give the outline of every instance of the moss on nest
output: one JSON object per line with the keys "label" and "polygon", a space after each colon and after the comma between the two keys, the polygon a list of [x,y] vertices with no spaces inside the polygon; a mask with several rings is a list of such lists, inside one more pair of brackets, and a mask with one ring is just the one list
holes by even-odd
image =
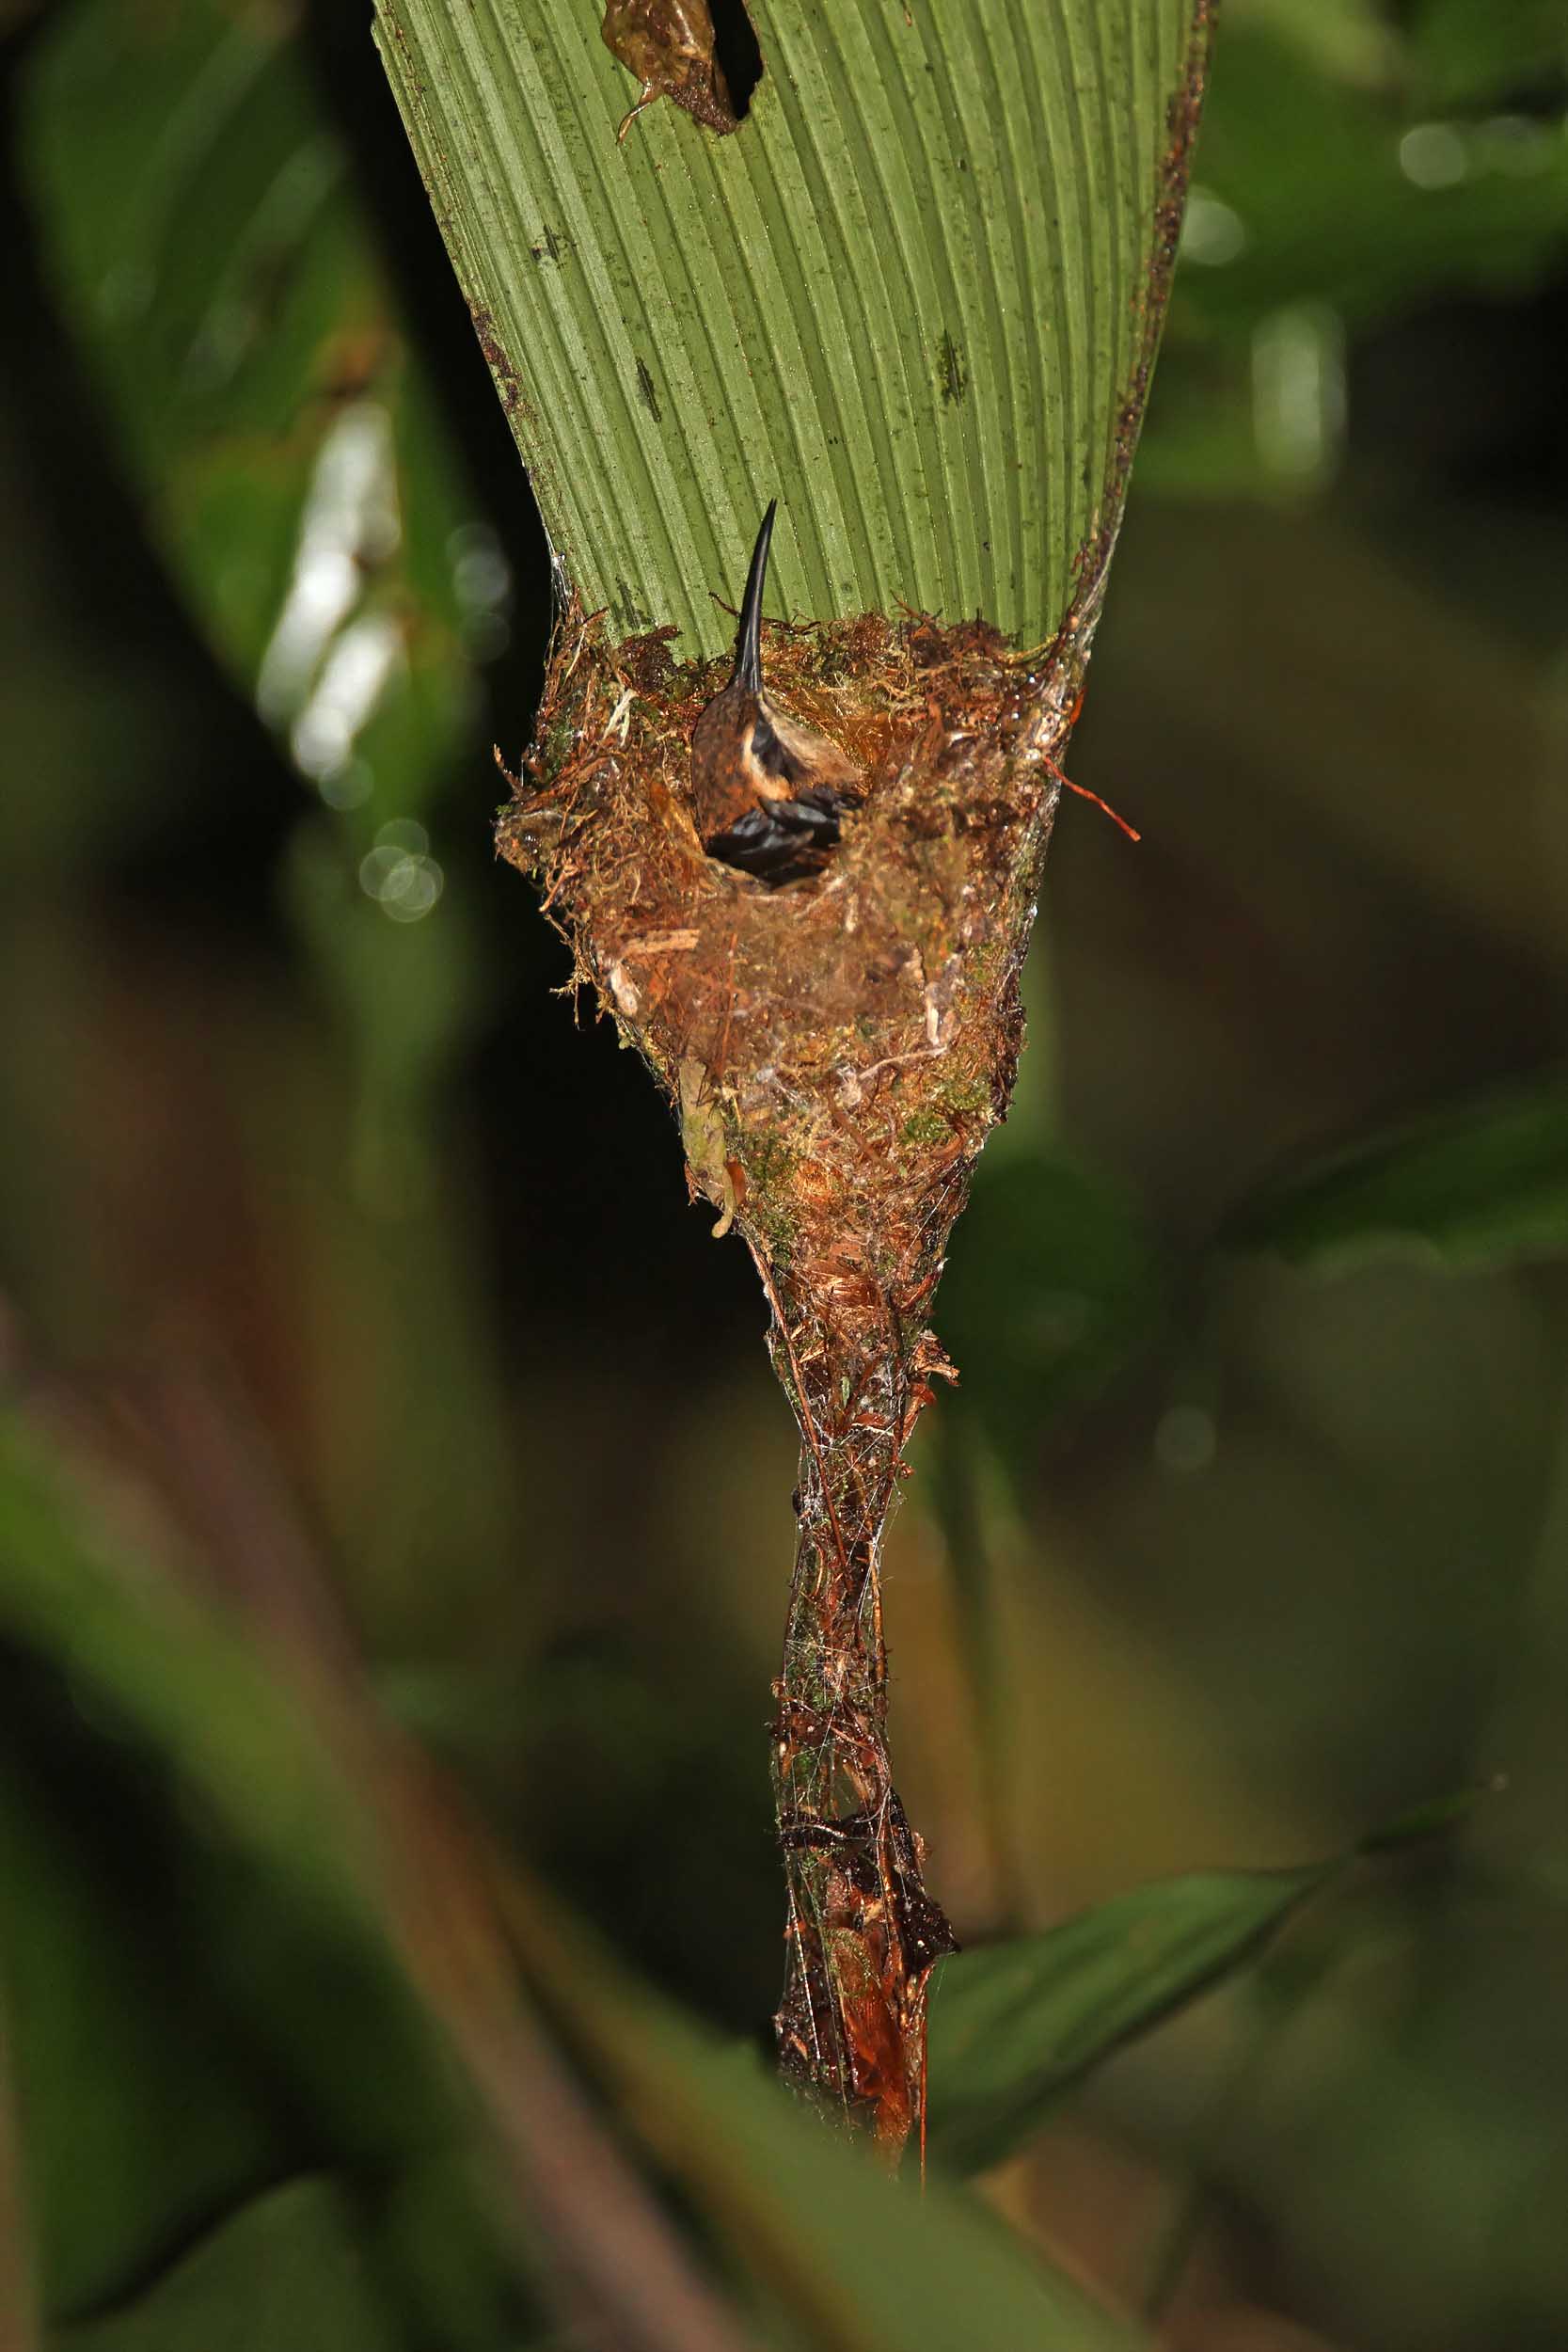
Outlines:
{"label": "moss on nest", "polygon": [[[689,744],[697,716],[724,680],[723,665],[678,662],[665,629],[610,645],[598,624],[572,614],[557,638],[536,749],[499,829],[503,852],[543,880],[546,903],[573,945],[578,973],[644,1055],[673,1103],[683,1064],[697,1063],[744,1189],[736,1222],[771,1254],[787,1233],[792,1265],[861,1256],[871,1239],[906,1296],[928,1268],[933,1208],[956,1209],[962,1178],[987,1130],[1005,1113],[1021,1034],[1015,977],[1057,787],[1049,762],[1063,739],[1077,671],[1070,639],[1037,662],[1021,661],[984,623],[948,629],[924,615],[895,625],[877,615],[807,630],[770,629],[767,659],[769,693],[784,708],[842,743],[867,776],[867,798],[827,874],[774,890],[704,855],[688,809]],[[722,1206],[711,1155],[696,1181]]]}

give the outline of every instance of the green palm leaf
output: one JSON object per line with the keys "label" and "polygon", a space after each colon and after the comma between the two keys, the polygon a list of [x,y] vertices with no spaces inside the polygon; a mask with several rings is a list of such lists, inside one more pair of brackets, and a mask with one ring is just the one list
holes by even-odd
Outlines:
{"label": "green palm leaf", "polygon": [[720,652],[732,628],[713,594],[736,594],[763,503],[782,498],[775,586],[783,605],[820,619],[908,603],[957,619],[977,612],[1032,643],[1051,634],[1072,598],[1080,565],[1114,526],[1152,357],[1210,14],[1207,0],[1015,0],[980,8],[948,0],[761,0],[752,12],[765,68],[739,130],[723,137],[663,101],[615,136],[639,87],[605,44],[592,0],[378,0],[378,40],[432,198],[562,563],[587,607],[607,608],[621,630],[673,620],[697,650]]}

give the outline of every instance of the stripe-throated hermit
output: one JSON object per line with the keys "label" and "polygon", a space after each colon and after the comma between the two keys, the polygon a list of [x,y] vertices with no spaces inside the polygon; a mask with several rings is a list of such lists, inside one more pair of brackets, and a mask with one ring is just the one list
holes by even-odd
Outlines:
{"label": "stripe-throated hermit", "polygon": [[820,872],[840,838],[840,817],[862,802],[863,774],[839,746],[785,716],[768,697],[763,687],[760,641],[761,607],[777,501],[769,502],[755,543],[740,613],[734,669],[726,687],[705,707],[693,730],[691,752],[692,802],[696,827],[707,854],[774,885]]}

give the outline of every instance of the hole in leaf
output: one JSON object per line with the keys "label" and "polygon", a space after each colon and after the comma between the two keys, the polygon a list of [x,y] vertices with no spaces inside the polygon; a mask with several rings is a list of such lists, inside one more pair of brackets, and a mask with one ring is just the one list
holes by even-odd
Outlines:
{"label": "hole in leaf", "polygon": [[708,0],[715,39],[715,56],[728,87],[737,124],[746,118],[754,90],[763,72],[762,52],[743,0]]}

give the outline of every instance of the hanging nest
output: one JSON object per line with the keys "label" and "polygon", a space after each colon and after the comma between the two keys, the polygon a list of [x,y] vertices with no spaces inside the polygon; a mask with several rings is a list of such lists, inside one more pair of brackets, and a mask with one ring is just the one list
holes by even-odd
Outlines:
{"label": "hanging nest", "polygon": [[774,1779],[788,1891],[788,1964],[778,2030],[784,2071],[897,2152],[923,2115],[925,1979],[954,1936],[924,1884],[922,1845],[908,1825],[888,1769],[879,1555],[910,1436],[935,1375],[954,1373],[926,1320],[950,1234],[986,1135],[1006,1113],[1023,1031],[1018,983],[1089,631],[1073,620],[1042,655],[1020,658],[983,622],[949,628],[924,615],[768,631],[768,694],[779,707],[844,747],[865,775],[865,800],[824,874],[775,889],[705,856],[689,814],[689,750],[694,722],[726,679],[728,665],[677,662],[668,628],[615,645],[574,611],[557,632],[533,752],[498,828],[503,854],[542,882],[546,905],[572,945],[576,975],[647,1061],[679,1117],[691,1184],[752,1250],[772,1311],[771,1352],[802,1431],[798,1546],[775,1725]]}
{"label": "hanging nest", "polygon": [[728,665],[676,662],[670,628],[611,645],[598,617],[567,612],[553,647],[535,746],[498,829],[502,853],[542,882],[546,906],[571,943],[577,975],[653,1070],[680,1120],[690,1184],[751,1248],[772,1310],[771,1353],[802,1432],[798,1544],[774,1724],[773,1777],[788,1899],[787,1974],[776,2028],[784,2074],[896,2153],[924,2120],[925,2000],[928,1971],[954,1937],[924,1883],[924,1851],[895,1792],[888,1758],[879,1557],[910,1437],[935,1375],[955,1375],[927,1320],[949,1237],[986,1135],[1006,1113],[1023,1034],[1019,982],[1061,776],[1158,344],[1206,75],[1212,0],[1194,0],[1185,74],[1168,107],[1132,367],[1119,397],[1099,516],[1077,564],[1078,593],[1050,646],[1020,656],[984,621],[948,628],[923,613],[769,631],[765,667],[769,702],[843,749],[863,775],[865,795],[824,872],[776,889],[705,856],[689,813],[690,742],[696,720],[726,681]]}

